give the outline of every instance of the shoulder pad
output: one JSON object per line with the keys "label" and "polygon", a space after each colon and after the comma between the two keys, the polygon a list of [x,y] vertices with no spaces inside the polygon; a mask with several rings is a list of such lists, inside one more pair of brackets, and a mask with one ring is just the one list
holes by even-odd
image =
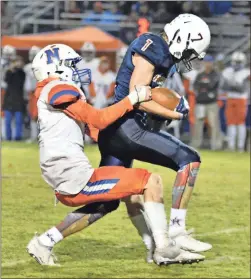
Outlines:
{"label": "shoulder pad", "polygon": [[145,33],[138,37],[133,43],[132,47],[132,51],[133,53],[137,53],[141,56],[143,57],[155,66],[160,66],[167,60],[170,55],[170,60],[171,58],[168,46],[165,42],[160,36],[153,34],[149,33]]}
{"label": "shoulder pad", "polygon": [[79,89],[73,85],[72,85],[65,83],[60,83],[51,88],[48,94],[48,103],[53,106],[68,103],[72,103],[77,101],[81,96],[81,94],[80,89]]}

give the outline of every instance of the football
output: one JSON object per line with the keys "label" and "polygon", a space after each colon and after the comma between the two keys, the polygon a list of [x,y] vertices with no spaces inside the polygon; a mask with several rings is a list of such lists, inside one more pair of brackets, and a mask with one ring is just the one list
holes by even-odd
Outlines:
{"label": "football", "polygon": [[172,90],[167,88],[156,88],[152,89],[152,100],[166,108],[171,109],[169,110],[174,110],[179,103],[181,97],[179,94]]}

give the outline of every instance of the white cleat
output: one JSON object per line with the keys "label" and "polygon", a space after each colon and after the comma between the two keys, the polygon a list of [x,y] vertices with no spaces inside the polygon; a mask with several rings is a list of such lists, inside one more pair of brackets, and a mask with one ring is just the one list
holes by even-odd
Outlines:
{"label": "white cleat", "polygon": [[182,230],[171,233],[170,231],[169,236],[176,241],[177,245],[179,245],[182,250],[183,248],[183,250],[195,253],[204,252],[209,250],[212,249],[212,245],[208,243],[202,242],[193,238],[192,236],[193,230],[191,230],[187,231],[182,229]]}
{"label": "white cleat", "polygon": [[[171,250],[173,250],[170,257],[170,247],[164,250],[158,250],[157,248],[154,254],[154,261],[157,265],[161,265],[180,264],[188,264],[197,263],[204,260],[205,258],[205,256],[195,253],[193,253],[180,249],[179,250],[177,246],[176,247],[175,253],[173,249]],[[179,251],[178,254],[177,256],[177,251]],[[175,257],[173,256],[176,255]]]}
{"label": "white cleat", "polygon": [[198,263],[199,262],[204,260],[206,256],[195,253],[192,253],[188,251],[180,250],[182,251],[179,256],[174,259],[177,263],[186,264]]}
{"label": "white cleat", "polygon": [[181,253],[181,249],[176,245],[175,241],[169,241],[169,245],[162,249],[156,248],[153,255],[153,259],[156,264],[159,265],[166,264],[164,265],[170,264],[175,262],[173,262]]}
{"label": "white cleat", "polygon": [[26,248],[27,252],[40,264],[42,265],[53,266],[60,266],[60,265],[55,263],[54,260],[57,261],[57,259],[55,255],[53,254],[52,249],[52,248],[45,246],[39,242],[38,236],[36,233],[35,235],[32,239],[28,244]]}

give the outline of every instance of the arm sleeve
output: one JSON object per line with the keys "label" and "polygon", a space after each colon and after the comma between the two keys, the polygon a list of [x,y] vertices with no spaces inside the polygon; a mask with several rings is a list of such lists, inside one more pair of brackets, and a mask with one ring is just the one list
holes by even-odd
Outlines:
{"label": "arm sleeve", "polygon": [[80,99],[81,95],[81,90],[76,87],[72,85],[63,83],[61,84],[55,85],[50,91],[48,95],[48,104],[49,104],[54,107],[54,106],[57,107],[61,105],[73,103]]}
{"label": "arm sleeve", "polygon": [[77,102],[73,103],[68,106],[63,111],[68,115],[76,120],[80,121],[92,126],[97,129],[102,130],[133,109],[133,107],[130,102],[128,97],[121,101],[109,107],[102,109],[98,110],[93,107],[82,100],[78,100]]}

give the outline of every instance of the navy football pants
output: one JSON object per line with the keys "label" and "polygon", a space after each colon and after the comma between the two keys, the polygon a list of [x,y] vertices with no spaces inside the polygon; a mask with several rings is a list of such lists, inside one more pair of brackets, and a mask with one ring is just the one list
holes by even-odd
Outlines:
{"label": "navy football pants", "polygon": [[184,166],[192,162],[200,162],[200,157],[196,151],[171,135],[165,132],[161,131],[154,132],[147,129],[138,121],[133,118],[122,120],[120,120],[106,129],[100,132],[99,139],[99,148],[102,156],[100,166],[120,165],[127,167],[131,167],[133,159],[146,162],[157,165],[163,166],[177,171]]}

